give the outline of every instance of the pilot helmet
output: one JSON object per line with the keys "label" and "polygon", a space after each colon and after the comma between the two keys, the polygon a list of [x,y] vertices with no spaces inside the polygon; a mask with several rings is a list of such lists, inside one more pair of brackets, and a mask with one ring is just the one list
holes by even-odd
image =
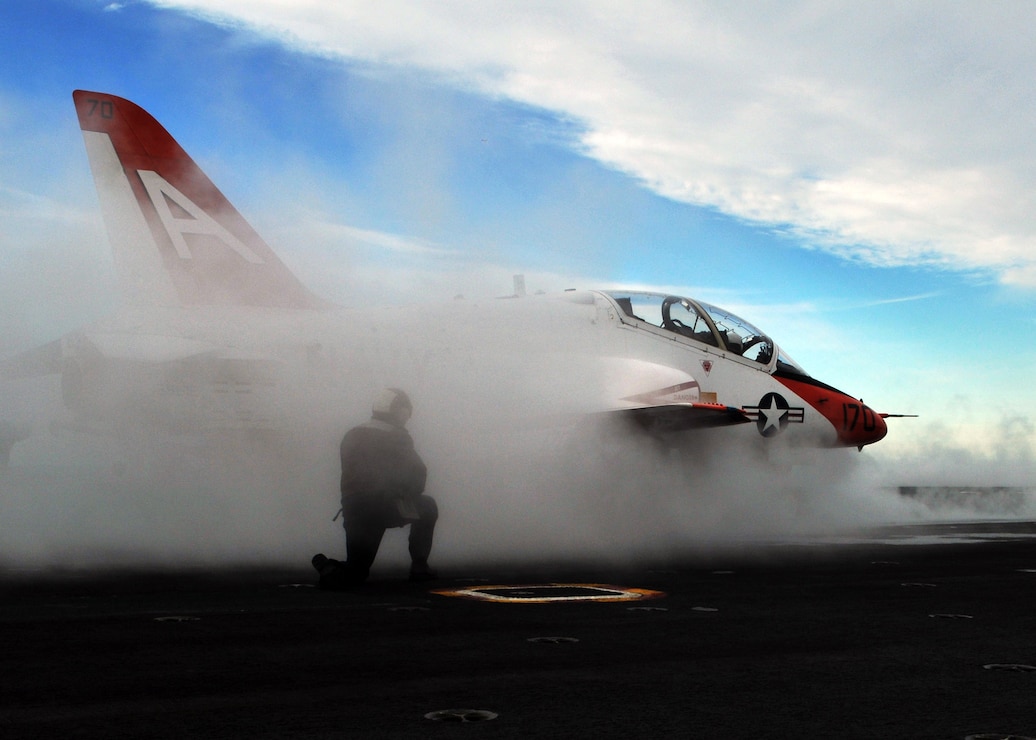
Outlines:
{"label": "pilot helmet", "polygon": [[407,393],[397,388],[385,388],[376,398],[372,406],[373,416],[396,424],[400,426],[405,425],[412,415],[412,405]]}

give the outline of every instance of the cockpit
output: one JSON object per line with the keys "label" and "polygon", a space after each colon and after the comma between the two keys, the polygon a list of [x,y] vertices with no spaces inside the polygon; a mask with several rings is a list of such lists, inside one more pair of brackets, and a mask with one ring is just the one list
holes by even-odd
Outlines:
{"label": "cockpit", "polygon": [[606,294],[616,302],[624,314],[623,322],[643,322],[695,341],[732,353],[752,362],[769,367],[777,353],[777,367],[800,375],[806,375],[805,371],[780,351],[771,339],[747,321],[727,311],[707,303],[678,296],[644,292],[610,291]]}

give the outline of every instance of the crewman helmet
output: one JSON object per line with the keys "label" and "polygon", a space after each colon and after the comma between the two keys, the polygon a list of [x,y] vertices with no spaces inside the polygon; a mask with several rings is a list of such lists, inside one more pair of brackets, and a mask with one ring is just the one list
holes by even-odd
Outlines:
{"label": "crewman helmet", "polygon": [[408,396],[403,390],[396,388],[385,388],[375,399],[372,410],[374,417],[383,419],[402,426],[406,424],[412,414],[412,405]]}

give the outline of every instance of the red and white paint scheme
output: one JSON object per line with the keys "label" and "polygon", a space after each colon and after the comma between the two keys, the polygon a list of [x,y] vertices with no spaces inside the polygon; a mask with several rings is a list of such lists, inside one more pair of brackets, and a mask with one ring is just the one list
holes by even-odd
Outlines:
{"label": "red and white paint scheme", "polygon": [[77,90],[73,95],[125,299],[114,315],[8,362],[2,367],[8,377],[44,372],[61,373],[65,406],[80,429],[102,429],[107,420],[137,419],[139,424],[185,433],[231,429],[291,430],[326,413],[340,422],[347,410],[365,408],[379,387],[406,387],[425,419],[461,417],[477,424],[533,425],[607,414],[651,435],[708,434],[711,428],[738,425],[751,437],[814,446],[865,447],[886,435],[885,419],[857,399],[812,378],[754,325],[720,308],[687,297],[629,291],[576,291],[506,299],[454,300],[442,305],[343,309],[328,304],[306,289],[158,121],[136,104],[109,94]]}

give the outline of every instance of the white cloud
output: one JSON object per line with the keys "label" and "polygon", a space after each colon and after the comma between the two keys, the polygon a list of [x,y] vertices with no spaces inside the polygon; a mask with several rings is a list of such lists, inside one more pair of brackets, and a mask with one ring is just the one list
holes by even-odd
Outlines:
{"label": "white cloud", "polygon": [[780,2],[749,4],[644,2],[384,2],[380,3],[262,0],[154,0],[156,5],[179,8],[220,23],[248,27],[308,53],[430,71],[454,84],[548,109],[586,126],[582,144],[588,155],[629,174],[663,195],[794,232],[819,248],[884,265],[935,264],[960,269],[992,269],[1007,283],[1036,288],[1036,216],[1031,122],[1036,104],[1031,73],[1036,57],[1027,32],[1036,18],[1036,7],[1022,4],[933,5],[929,4]]}
{"label": "white cloud", "polygon": [[434,244],[425,240],[378,231],[362,229],[334,223],[317,218],[310,222],[310,229],[325,239],[350,241],[375,247],[394,253],[409,255],[444,255],[457,254],[457,252]]}

